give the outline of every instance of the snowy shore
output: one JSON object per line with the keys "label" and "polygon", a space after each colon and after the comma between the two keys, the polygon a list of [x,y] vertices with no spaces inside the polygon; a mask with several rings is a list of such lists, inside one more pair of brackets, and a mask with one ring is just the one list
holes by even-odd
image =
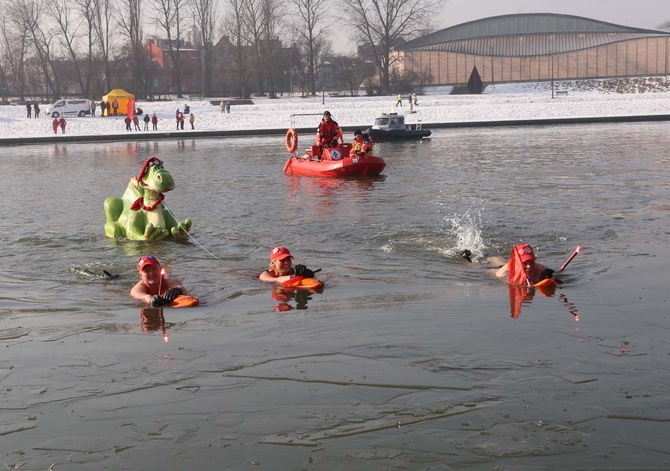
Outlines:
{"label": "snowy shore", "polygon": [[[602,117],[670,115],[670,91],[658,91],[643,93],[605,93],[601,90],[581,90],[569,89],[567,94],[556,95],[552,98],[550,84],[546,83],[496,85],[489,87],[483,95],[451,95],[448,87],[426,89],[411,114],[406,96],[402,107],[396,105],[396,96],[344,96],[332,97],[327,95],[314,97],[284,96],[274,99],[253,97],[253,104],[232,106],[230,113],[222,113],[220,107],[207,100],[199,101],[179,100],[164,102],[138,102],[136,106],[151,114],[156,113],[159,120],[158,132],[190,132],[190,124],[186,121],[184,131],[177,131],[174,116],[177,108],[182,109],[187,103],[195,117],[195,131],[285,130],[289,127],[308,128],[317,126],[322,112],[327,109],[342,127],[369,127],[380,112],[397,112],[405,114],[408,124],[421,120],[424,124],[558,119]],[[25,106],[0,106],[0,142],[4,139],[54,137],[51,125],[51,118],[43,113],[39,119],[27,119]],[[123,117],[67,117],[66,136],[95,136],[124,135],[130,138],[133,133],[150,134],[154,131],[126,131]],[[307,116],[291,116],[298,114],[310,114]]]}

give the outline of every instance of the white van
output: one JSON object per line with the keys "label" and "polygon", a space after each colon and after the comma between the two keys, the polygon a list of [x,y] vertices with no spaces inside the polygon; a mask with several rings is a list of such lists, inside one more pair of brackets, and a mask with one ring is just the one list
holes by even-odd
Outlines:
{"label": "white van", "polygon": [[62,99],[49,106],[46,110],[46,115],[55,118],[62,116],[76,116],[83,117],[91,114],[91,100],[87,99]]}

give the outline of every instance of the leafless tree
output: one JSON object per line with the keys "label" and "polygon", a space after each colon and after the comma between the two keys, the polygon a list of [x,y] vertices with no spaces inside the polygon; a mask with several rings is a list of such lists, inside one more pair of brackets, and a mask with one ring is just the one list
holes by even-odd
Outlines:
{"label": "leafless tree", "polygon": [[121,34],[127,38],[130,49],[130,55],[126,58],[131,69],[130,83],[134,86],[130,87],[136,95],[147,96],[147,88],[146,77],[147,63],[146,56],[143,45],[143,33],[142,0],[119,0],[115,11],[118,22],[121,28]]}
{"label": "leafless tree", "polygon": [[349,19],[349,23],[356,37],[372,47],[374,60],[379,71],[380,87],[383,93],[389,93],[391,89],[390,84],[390,71],[392,63],[391,50],[399,39],[410,39],[421,31],[425,31],[426,26],[430,21],[430,16],[434,13],[443,0],[343,0]]}
{"label": "leafless tree", "polygon": [[[77,82],[84,96],[89,96],[90,88],[90,75],[92,59],[92,42],[93,30],[90,11],[91,0],[77,0],[73,3],[65,0],[46,0],[46,8],[49,18],[53,20],[56,27],[56,36],[61,46],[70,58],[71,67]],[[83,55],[86,62],[84,70],[82,70]],[[82,53],[81,48],[87,52]],[[77,13],[81,15],[80,19]]]}
{"label": "leafless tree", "polygon": [[332,4],[326,0],[292,0],[293,5],[297,11],[299,19],[296,23],[294,30],[299,32],[300,42],[306,53],[306,58],[308,81],[311,95],[316,95],[316,80],[315,73],[318,56],[325,29],[321,27],[322,19],[328,17],[329,6]]}
{"label": "leafless tree", "polygon": [[25,60],[28,53],[28,49],[29,43],[26,31],[22,27],[23,23],[21,22],[19,17],[15,15],[11,5],[7,5],[8,9],[6,19],[0,23],[0,31],[2,35],[2,43],[0,59],[2,66],[2,87],[3,91],[11,91],[19,95],[20,99],[24,100],[25,82]]}
{"label": "leafless tree", "polygon": [[164,32],[166,36],[168,49],[171,62],[171,80],[176,88],[176,93],[179,98],[183,96],[181,72],[181,59],[180,50],[182,46],[182,38],[183,24],[185,18],[187,0],[150,0],[150,3],[155,11],[153,18]]}
{"label": "leafless tree", "polygon": [[348,87],[351,95],[354,96],[365,79],[374,74],[374,68],[371,64],[367,63],[352,53],[353,54],[336,56],[331,58],[331,62],[334,68],[334,77],[336,86],[343,88]]}
{"label": "leafless tree", "polygon": [[278,91],[278,78],[282,76],[282,71],[285,70],[285,64],[289,60],[282,52],[282,45],[280,32],[284,30],[283,18],[285,10],[281,0],[264,0],[262,4],[263,8],[262,22],[262,40],[261,44],[262,48],[261,61],[258,69],[263,71],[265,89],[273,99]]}
{"label": "leafless tree", "polygon": [[96,40],[95,42],[100,51],[101,58],[104,65],[106,85],[105,90],[107,91],[111,90],[111,69],[110,64],[111,56],[110,56],[112,44],[112,31],[114,27],[114,18],[111,0],[92,0],[93,12],[93,23]]}
{"label": "leafless tree", "polygon": [[251,47],[253,51],[254,65],[255,73],[257,80],[257,86],[260,92],[265,92],[264,80],[266,73],[263,62],[263,41],[265,38],[264,32],[263,9],[264,0],[244,0],[242,13],[243,31],[246,41]]}
{"label": "leafless tree", "polygon": [[235,80],[239,95],[245,98],[250,97],[250,89],[249,85],[252,74],[252,61],[253,51],[247,30],[245,16],[244,14],[247,9],[246,4],[249,0],[227,0],[228,5],[228,13],[223,25],[224,30],[230,38],[232,49],[230,52],[230,58],[226,64]]}
{"label": "leafless tree", "polygon": [[276,79],[281,73],[282,66],[281,61],[279,34],[281,28],[282,6],[279,0],[245,0],[242,4],[241,18],[243,23],[242,32],[245,37],[245,41],[253,47],[255,74],[257,78],[258,88],[261,93],[268,92],[272,98],[276,95]]}
{"label": "leafless tree", "polygon": [[53,43],[55,34],[49,28],[46,23],[44,2],[41,0],[10,0],[9,4],[18,26],[25,32],[29,40],[30,45],[34,52],[37,63],[45,82],[46,90],[46,95],[62,96],[65,90],[61,90],[59,75],[55,72],[53,52]]}
{"label": "leafless tree", "polygon": [[211,89],[212,48],[214,43],[214,35],[217,19],[217,13],[214,0],[191,0],[194,19],[195,23],[199,30],[200,40],[202,83],[202,88],[203,96],[209,96]]}
{"label": "leafless tree", "polygon": [[86,85],[85,94],[85,96],[90,96],[91,90],[91,81],[94,74],[94,47],[96,40],[95,28],[96,18],[96,7],[95,0],[74,0],[75,8],[80,14],[83,21],[83,30],[82,35],[85,39],[86,52],[85,61],[86,69],[82,80]]}

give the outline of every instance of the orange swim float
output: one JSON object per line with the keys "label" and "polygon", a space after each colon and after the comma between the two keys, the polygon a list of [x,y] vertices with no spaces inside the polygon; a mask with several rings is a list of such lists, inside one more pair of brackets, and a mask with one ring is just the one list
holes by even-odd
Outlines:
{"label": "orange swim float", "polygon": [[193,307],[199,305],[199,298],[194,296],[186,295],[179,295],[167,306],[176,308],[181,307]]}

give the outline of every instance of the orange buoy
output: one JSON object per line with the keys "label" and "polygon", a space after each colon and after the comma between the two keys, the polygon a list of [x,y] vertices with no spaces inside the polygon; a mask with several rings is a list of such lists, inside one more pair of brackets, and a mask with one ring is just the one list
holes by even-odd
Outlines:
{"label": "orange buoy", "polygon": [[286,136],[286,148],[289,153],[294,153],[298,146],[298,137],[297,132],[293,127],[287,131]]}

